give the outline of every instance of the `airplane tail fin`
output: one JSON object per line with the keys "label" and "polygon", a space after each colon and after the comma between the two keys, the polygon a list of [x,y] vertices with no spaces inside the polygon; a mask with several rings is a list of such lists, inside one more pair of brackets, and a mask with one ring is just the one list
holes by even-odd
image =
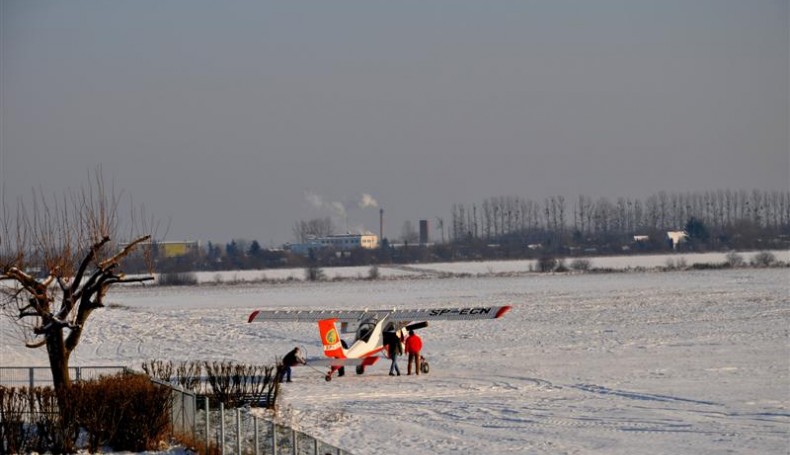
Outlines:
{"label": "airplane tail fin", "polygon": [[338,320],[335,318],[317,321],[323,346],[324,353],[327,357],[334,358],[346,358],[345,354],[335,323]]}

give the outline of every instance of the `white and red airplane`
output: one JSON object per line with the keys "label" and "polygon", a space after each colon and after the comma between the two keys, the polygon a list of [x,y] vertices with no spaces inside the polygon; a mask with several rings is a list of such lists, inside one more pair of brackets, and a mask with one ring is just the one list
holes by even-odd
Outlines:
{"label": "white and red airplane", "polygon": [[[331,360],[325,364],[331,368],[324,378],[329,382],[334,372],[346,365],[356,365],[356,374],[363,374],[366,366],[374,365],[385,349],[385,337],[396,336],[403,341],[408,331],[425,328],[431,320],[444,320],[455,321],[500,318],[510,310],[511,306],[480,307],[468,307],[402,310],[395,309],[389,310],[256,310],[250,314],[247,322],[317,322],[325,356]],[[354,340],[347,348],[342,340],[336,326],[337,321],[341,323],[341,333],[354,333]]]}

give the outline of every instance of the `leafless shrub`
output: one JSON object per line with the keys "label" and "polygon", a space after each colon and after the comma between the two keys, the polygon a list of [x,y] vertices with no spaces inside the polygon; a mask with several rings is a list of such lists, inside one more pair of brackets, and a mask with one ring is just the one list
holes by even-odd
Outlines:
{"label": "leafless shrub", "polygon": [[202,367],[200,363],[196,362],[183,362],[176,367],[176,378],[180,386],[186,389],[195,391],[200,386]]}
{"label": "leafless shrub", "polygon": [[174,366],[172,361],[151,360],[153,361],[144,362],[141,367],[147,375],[165,382],[170,383],[173,376]]}
{"label": "leafless shrub", "polygon": [[156,284],[162,286],[193,286],[198,284],[197,275],[193,272],[169,272],[160,274]]}
{"label": "leafless shrub", "polygon": [[235,407],[247,403],[257,404],[262,403],[267,407],[274,407],[279,391],[279,383],[276,379],[276,368],[272,366],[255,366],[236,364],[229,362],[205,362],[204,364],[210,389],[209,397],[220,403],[230,407]]}
{"label": "leafless shrub", "polygon": [[538,260],[537,267],[538,265],[538,271],[543,273],[547,273],[552,272],[557,268],[558,262],[556,258],[552,256],[546,255],[542,255]]}
{"label": "leafless shrub", "polygon": [[588,259],[578,258],[571,261],[570,267],[572,270],[584,272],[591,270],[591,261]]}
{"label": "leafless shrub", "polygon": [[26,393],[21,393],[17,388],[12,388],[0,387],[0,448],[5,447],[8,453],[25,453],[27,450],[27,445],[28,435],[25,429],[25,424],[23,418],[23,412],[28,407],[25,397]]}
{"label": "leafless shrub", "polygon": [[761,251],[754,256],[751,261],[751,265],[755,267],[770,267],[776,264],[777,261],[775,256],[773,253],[766,251]]}
{"label": "leafless shrub", "polygon": [[737,268],[744,267],[746,263],[742,255],[741,255],[733,251],[726,254],[726,262],[729,266],[733,268]]}

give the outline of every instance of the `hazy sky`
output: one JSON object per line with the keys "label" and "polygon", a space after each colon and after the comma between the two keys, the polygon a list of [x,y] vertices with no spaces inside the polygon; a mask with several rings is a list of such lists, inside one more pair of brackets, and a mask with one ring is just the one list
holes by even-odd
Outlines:
{"label": "hazy sky", "polygon": [[385,237],[398,238],[405,220],[448,218],[453,203],[476,204],[490,197],[513,195],[540,201],[551,195],[642,198],[657,192],[733,189],[790,190],[789,108],[790,104],[790,16],[787,0],[635,0],[399,1],[0,0],[1,76],[0,179],[12,198],[37,186],[48,192],[84,186],[87,172],[101,163],[105,177],[145,206],[148,213],[171,225],[167,238],[227,242],[234,238],[255,239],[268,246],[291,241],[294,222],[332,215],[342,205],[346,214],[335,219],[339,228],[379,230],[377,204],[385,210]]}

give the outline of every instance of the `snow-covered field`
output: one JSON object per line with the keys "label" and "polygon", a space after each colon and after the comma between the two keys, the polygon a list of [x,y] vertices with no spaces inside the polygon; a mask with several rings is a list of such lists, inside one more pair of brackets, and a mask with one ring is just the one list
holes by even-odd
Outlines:
{"label": "snow-covered field", "polygon": [[[317,329],[312,323],[247,324],[247,315],[256,308],[409,308],[512,304],[515,309],[497,321],[437,322],[422,331],[430,375],[389,377],[385,360],[358,377],[352,373],[325,383],[322,372],[308,367],[294,370],[294,382],[283,387],[283,406],[295,427],[354,453],[582,453],[617,454],[738,453],[787,454],[790,446],[790,269],[744,269],[704,271],[553,275],[474,276],[499,272],[498,267],[519,267],[514,263],[496,262],[451,266],[472,277],[360,281],[266,283],[185,288],[133,287],[113,290],[109,299],[118,305],[95,312],[84,338],[72,360],[72,365],[126,365],[136,368],[145,360],[226,360],[267,365],[295,346],[305,346],[310,357],[321,355]],[[1,366],[46,365],[44,352],[22,349],[5,319],[0,324]],[[427,269],[447,271],[442,265],[429,264]],[[366,276],[367,268],[349,272]],[[594,267],[607,266],[593,259]]]}
{"label": "snow-covered field", "polygon": [[[524,274],[537,270],[537,260],[503,260],[496,261],[458,262],[418,264],[411,264],[404,266],[380,266],[377,271],[382,278],[418,278],[452,274],[480,275],[509,274]],[[688,253],[645,255],[602,256],[584,257],[589,263],[590,268],[598,269],[619,270],[652,269],[666,267],[682,268],[686,266],[690,267],[696,264],[721,264],[727,262],[727,253]],[[253,270],[224,272],[197,272],[196,276],[199,283],[222,283],[288,280],[304,280],[305,272],[303,268],[289,269]],[[368,278],[371,267],[333,267],[322,269],[327,279]],[[773,250],[769,252],[778,260],[786,263],[790,262],[790,250]],[[753,260],[757,252],[743,252],[738,254],[747,263]],[[571,266],[573,258],[564,260],[566,266]]]}

